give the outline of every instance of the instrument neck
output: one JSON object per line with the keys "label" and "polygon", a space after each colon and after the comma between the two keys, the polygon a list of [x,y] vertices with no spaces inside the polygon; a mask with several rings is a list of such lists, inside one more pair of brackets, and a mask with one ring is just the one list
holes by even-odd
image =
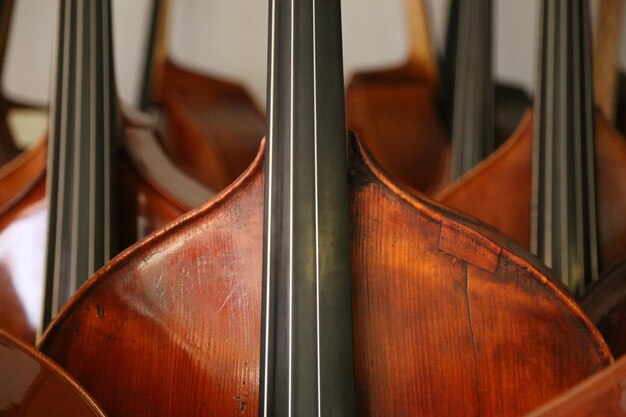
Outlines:
{"label": "instrument neck", "polygon": [[110,4],[108,0],[61,0],[60,5],[60,17],[56,69],[51,105],[51,119],[48,155],[47,194],[49,209],[45,296],[44,305],[44,326],[83,282],[110,259],[114,252],[113,217],[114,158],[119,119],[113,67]]}
{"label": "instrument neck", "polygon": [[167,59],[167,25],[170,5],[168,0],[153,0],[146,53],[144,61],[143,75],[140,93],[140,110],[147,111],[155,102],[160,100],[160,85],[162,81],[164,66]]}
{"label": "instrument neck", "polygon": [[592,79],[591,35],[588,5],[586,0],[553,1],[544,0],[541,5],[540,50],[538,81],[536,92],[533,155],[531,249],[549,266],[557,273],[574,294],[583,295],[586,286],[598,277],[595,163],[595,151]]}
{"label": "instrument neck", "polygon": [[351,293],[348,176],[342,57],[340,0],[270,0],[268,88],[268,116],[264,245],[264,266],[260,416],[356,416],[354,384]]}
{"label": "instrument neck", "polygon": [[453,67],[453,79],[451,131],[452,142],[451,157],[451,179],[458,178],[471,169],[495,149],[494,134],[494,106],[495,94],[493,76],[492,29],[492,0],[454,0],[451,5],[451,20],[451,24],[457,28],[453,34],[454,40],[452,45]]}

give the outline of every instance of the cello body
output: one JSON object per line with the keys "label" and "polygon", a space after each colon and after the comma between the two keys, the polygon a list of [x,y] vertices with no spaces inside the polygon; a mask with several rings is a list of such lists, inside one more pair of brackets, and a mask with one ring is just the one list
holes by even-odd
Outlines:
{"label": "cello body", "polygon": [[[47,210],[46,197],[46,141],[42,141],[39,145],[20,155],[0,170],[0,188],[5,192],[0,197],[0,327],[27,342],[34,343],[42,315],[41,304],[44,288],[44,275]],[[119,177],[120,203],[117,214],[120,244],[125,247],[181,215],[210,195],[207,189],[195,196],[195,200],[178,198],[175,192],[176,188],[198,190],[198,185],[186,177],[174,184],[164,184],[155,179],[160,178],[150,165],[142,162],[149,158],[142,155],[145,151],[147,141],[151,150],[159,146],[152,132],[144,126],[132,126],[130,120],[124,136],[121,140],[125,146],[119,150]],[[173,164],[160,164],[158,174],[180,179]]]}
{"label": "cello body", "polygon": [[103,413],[83,389],[54,363],[33,348],[29,346],[0,330],[0,414],[5,417],[36,417],[40,416],[61,417],[104,417]]}
{"label": "cello body", "polygon": [[264,121],[262,113],[256,106],[248,93],[240,86],[229,82],[187,71],[168,60],[163,66],[162,75],[161,90],[157,97],[163,109],[163,126],[162,144],[168,153],[181,170],[213,190],[221,190],[231,183],[244,171],[254,158],[264,131]]}
{"label": "cello body", "polygon": [[[534,262],[508,247],[504,240],[486,238],[482,228],[431,202],[409,195],[388,180],[355,140],[350,143],[350,182],[352,290],[358,411],[361,416],[468,415],[522,415],[610,363],[612,357],[602,338],[574,302]],[[216,197],[122,253],[87,282],[47,329],[39,347],[72,375],[93,395],[109,416],[152,415],[257,415],[260,349],[264,180],[267,171],[261,151],[246,173]]]}
{"label": "cello body", "polygon": [[151,26],[145,63],[140,108],[145,111],[155,110],[159,121],[161,143],[169,155],[181,170],[212,190],[218,191],[226,187],[244,171],[254,158],[264,131],[264,116],[247,91],[241,86],[231,82],[185,69],[171,60],[167,52],[167,30],[169,14],[169,0],[156,0],[153,5]]}
{"label": "cello body", "polygon": [[[506,139],[517,125],[530,101],[524,92],[512,86],[495,83],[492,77],[491,42],[491,18],[491,1],[482,2],[478,7],[487,15],[479,20],[457,1],[451,4],[447,52],[447,66],[444,70],[443,82],[438,81],[437,66],[431,44],[426,10],[423,1],[407,0],[408,24],[412,42],[407,62],[398,68],[355,74],[347,89],[346,105],[348,125],[369,148],[378,162],[399,181],[413,189],[433,196],[460,175],[458,166],[463,164],[458,160],[465,147],[481,148],[474,158],[480,160]],[[477,135],[475,125],[483,125],[490,134]],[[462,135],[456,134],[461,139],[455,140],[455,131],[470,130]],[[461,7],[466,18],[458,17]],[[474,131],[463,126],[462,122],[473,127]],[[464,107],[454,103],[466,102]],[[486,117],[481,114],[487,113],[493,117]],[[455,108],[459,115],[454,116]]]}
{"label": "cello body", "polygon": [[[464,177],[439,193],[435,198],[442,203],[476,218],[496,228],[527,249],[530,245],[531,186],[533,134],[533,112],[529,112],[509,141]],[[626,205],[626,183],[622,180],[626,174],[626,142],[600,112],[596,112],[596,165],[599,242],[599,263],[601,272],[618,262],[626,255],[626,222],[623,215]]]}
{"label": "cello body", "polygon": [[450,143],[445,129],[438,117],[435,106],[435,86],[425,80],[408,66],[394,70],[356,74],[352,79],[347,89],[346,106],[348,124],[370,149],[378,162],[398,179],[413,189],[430,194],[436,192],[442,185],[448,182]]}

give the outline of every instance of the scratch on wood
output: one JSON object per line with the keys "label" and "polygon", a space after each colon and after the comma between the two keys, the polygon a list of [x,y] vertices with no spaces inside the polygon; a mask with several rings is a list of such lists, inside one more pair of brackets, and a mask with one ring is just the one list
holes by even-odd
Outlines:
{"label": "scratch on wood", "polygon": [[237,288],[238,284],[235,284],[232,288],[231,290],[224,300],[222,304],[218,310],[217,313],[220,313],[225,306],[229,300],[234,294]]}

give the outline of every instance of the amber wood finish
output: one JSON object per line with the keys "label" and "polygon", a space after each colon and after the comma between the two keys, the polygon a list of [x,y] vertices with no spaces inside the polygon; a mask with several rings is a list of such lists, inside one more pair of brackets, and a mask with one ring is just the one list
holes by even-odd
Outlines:
{"label": "amber wood finish", "polygon": [[93,400],[79,385],[60,368],[49,359],[33,348],[14,338],[0,329],[0,414],[4,417],[37,417],[42,416],[57,417],[105,417],[102,412]]}
{"label": "amber wood finish", "polygon": [[437,191],[441,184],[447,184],[449,173],[449,139],[437,116],[434,104],[434,91],[432,86],[400,69],[396,72],[368,73],[356,74],[352,79],[347,89],[346,104],[348,124],[371,150],[376,160],[399,180],[416,190],[431,194]]}
{"label": "amber wood finish", "polygon": [[185,69],[172,62],[168,55],[167,30],[169,15],[169,0],[155,0],[145,72],[141,94],[141,104],[143,111],[157,107],[162,127],[162,144],[179,168],[212,190],[218,191],[226,187],[244,171],[255,157],[259,144],[259,139],[264,133],[264,116],[245,89],[234,83]]}
{"label": "amber wood finish", "polygon": [[[522,415],[610,363],[612,357],[597,331],[562,289],[522,254],[468,226],[463,219],[435,204],[407,194],[385,178],[378,167],[353,144],[351,173],[353,304],[359,415],[396,416],[433,415]],[[39,347],[77,378],[111,416],[150,415],[257,415],[258,400],[263,230],[264,171],[262,151],[247,172],[217,197],[122,253],[87,282],[47,330]]]}
{"label": "amber wood finish", "polygon": [[[0,327],[27,342],[34,343],[41,317],[41,302],[43,295],[47,208],[46,203],[46,146],[44,140],[40,145],[21,155],[0,170],[0,188],[6,193],[1,193],[0,218]],[[180,173],[170,164],[161,164],[161,174],[173,179],[174,183],[163,185],[151,174],[150,167],[139,163],[153,154],[143,155],[147,147],[153,151],[159,146],[153,134],[145,128],[128,125],[128,138],[121,139],[126,145],[120,152],[119,179],[121,194],[117,198],[119,208],[117,215],[121,246],[126,247],[178,217],[211,195],[211,192]],[[170,188],[197,190],[199,194],[187,197],[168,193]],[[139,130],[144,146],[137,146],[135,136]]]}
{"label": "amber wood finish", "polygon": [[358,73],[353,76],[347,88],[346,105],[348,125],[371,150],[376,160],[399,180],[416,190],[428,193],[434,193],[441,184],[447,184],[449,155],[449,138],[438,117],[434,103],[439,81],[436,62],[431,40],[424,0],[406,0],[407,26],[410,35],[408,56],[406,62],[396,68],[378,71]]}
{"label": "amber wood finish", "polygon": [[167,60],[163,68],[163,81],[159,84],[162,90],[158,95],[163,110],[162,119],[164,126],[163,145],[179,168],[211,189],[216,191],[225,188],[245,170],[254,158],[259,145],[259,138],[264,134],[264,119],[262,114],[246,91],[236,84],[184,70]]}
{"label": "amber wood finish", "polygon": [[[439,193],[435,198],[441,202],[493,226],[525,247],[529,247],[530,237],[531,172],[533,124],[531,112],[529,113],[509,141],[464,177]],[[600,112],[596,112],[596,162],[599,230],[600,238],[600,271],[605,270],[626,256],[626,219],[623,214],[626,209],[626,183],[622,180],[626,174],[626,141],[611,125]]]}
{"label": "amber wood finish", "polygon": [[[450,183],[450,143],[449,134],[439,114],[436,104],[439,85],[436,62],[428,28],[428,19],[423,0],[407,0],[407,24],[410,35],[410,46],[406,62],[396,68],[355,74],[348,85],[346,99],[346,106],[348,125],[369,148],[378,162],[398,181],[418,191],[434,195]],[[495,140],[498,145],[508,138],[519,122],[522,115],[530,103],[528,96],[515,86],[496,85]]]}
{"label": "amber wood finish", "polygon": [[626,416],[625,390],[626,376],[626,357],[622,357],[609,367],[596,373],[570,390],[530,413],[525,417],[613,417]]}
{"label": "amber wood finish", "polygon": [[620,48],[621,26],[624,0],[600,0],[598,8],[598,14],[594,39],[594,98],[597,105],[611,123],[615,120],[616,102],[617,98],[618,62]]}

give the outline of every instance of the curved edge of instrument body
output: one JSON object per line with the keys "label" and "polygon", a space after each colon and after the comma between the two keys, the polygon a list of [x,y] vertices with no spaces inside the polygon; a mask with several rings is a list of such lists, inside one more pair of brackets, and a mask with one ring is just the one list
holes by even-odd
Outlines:
{"label": "curved edge of instrument body", "polygon": [[123,266],[128,259],[144,250],[144,247],[152,245],[174,233],[180,228],[195,222],[201,218],[214,207],[224,204],[235,194],[242,190],[258,175],[262,172],[266,141],[263,139],[256,157],[252,164],[247,169],[236,181],[199,207],[191,210],[179,218],[160,229],[155,231],[117,255],[114,259],[99,270],[77,291],[53,320],[45,331],[38,346],[42,349],[55,330],[73,310],[75,302],[83,297],[102,279],[115,270]]}
{"label": "curved edge of instrument body", "polygon": [[[455,281],[460,279],[461,285],[465,277],[456,274],[464,268],[470,269],[472,274],[476,273],[479,280],[483,279],[479,277],[486,277],[487,281],[492,283],[497,286],[498,282],[493,280],[493,273],[494,265],[500,267],[504,264],[508,265],[501,271],[510,271],[513,280],[518,279],[519,276],[523,276],[523,281],[528,283],[533,288],[538,289],[543,295],[541,299],[546,300],[552,305],[551,309],[552,313],[565,318],[564,320],[568,323],[568,334],[575,334],[581,341],[585,347],[584,354],[589,355],[590,359],[586,363],[585,367],[581,366],[579,370],[574,372],[567,378],[564,379],[573,384],[572,376],[583,369],[587,369],[586,366],[590,366],[596,369],[603,367],[612,361],[611,355],[604,341],[598,332],[584,315],[579,308],[565,293],[559,286],[553,283],[551,279],[546,277],[533,263],[524,256],[517,253],[513,250],[508,250],[505,245],[496,242],[477,231],[475,227],[468,226],[466,222],[456,216],[451,216],[441,210],[436,204],[418,197],[414,197],[399,188],[386,177],[382,173],[375,163],[367,156],[362,146],[355,148],[353,140],[351,145],[353,160],[352,170],[365,170],[368,177],[363,183],[358,179],[354,186],[354,196],[359,193],[362,186],[365,191],[364,197],[354,197],[356,202],[354,206],[358,206],[357,210],[366,210],[367,213],[370,207],[369,203],[376,201],[377,196],[384,195],[390,196],[389,198],[383,197],[387,203],[392,200],[390,207],[392,212],[396,213],[400,212],[403,213],[412,212],[411,217],[419,217],[418,223],[423,225],[427,223],[425,230],[429,237],[427,245],[434,245],[433,249],[428,256],[428,259],[441,259],[450,255],[454,256],[458,255],[461,262],[457,262],[450,258],[451,270],[441,270],[436,274],[432,276],[423,276],[421,277],[432,282],[432,280],[439,277],[438,273],[455,270]],[[107,332],[103,333],[92,333],[92,335],[102,338],[102,342],[106,343],[107,340],[114,344],[119,331],[120,335],[126,333],[127,330],[114,329],[118,322],[124,327],[129,319],[125,312],[120,315],[112,311],[114,306],[111,304],[111,310],[106,306],[98,306],[94,303],[101,303],[105,300],[99,297],[104,297],[108,294],[113,295],[110,290],[116,291],[106,283],[108,278],[116,278],[116,272],[122,272],[120,277],[124,282],[123,287],[135,292],[134,285],[135,281],[134,273],[129,269],[124,271],[126,264],[131,265],[139,264],[149,260],[142,254],[159,253],[151,251],[163,250],[165,248],[161,246],[171,237],[179,241],[181,236],[176,232],[183,232],[191,226],[195,224],[202,224],[206,225],[208,223],[202,223],[207,217],[211,219],[212,209],[219,209],[218,217],[223,221],[217,221],[219,231],[216,233],[220,236],[226,239],[231,239],[230,233],[230,229],[224,224],[224,220],[222,208],[227,211],[233,208],[227,204],[231,201],[243,201],[238,199],[242,196],[245,201],[251,202],[245,198],[248,191],[253,191],[254,197],[252,201],[256,205],[262,197],[260,176],[264,175],[263,162],[263,156],[264,152],[262,148],[253,164],[248,169],[244,175],[228,188],[201,207],[187,214],[175,222],[156,232],[148,237],[143,241],[130,248],[117,257],[110,263],[95,274],[79,291],[69,302],[52,323],[45,333],[39,347],[45,352],[53,351],[62,356],[67,355],[67,347],[61,343],[61,340],[66,340],[65,336],[75,339],[79,337],[77,333],[81,334],[82,341],[77,341],[78,345],[83,345],[83,342],[87,342],[85,338],[91,331],[90,329],[91,323],[98,327],[103,324],[111,325],[111,331],[115,332],[115,335],[111,335]],[[256,272],[246,269],[247,277],[238,277],[236,272],[234,277],[231,270],[225,273],[227,278],[223,277],[218,279],[228,283],[225,290],[222,285],[215,282],[221,289],[213,289],[212,284],[206,283],[202,284],[204,289],[202,291],[203,293],[202,300],[207,303],[205,292],[208,287],[211,292],[215,292],[216,299],[208,301],[211,307],[204,305],[197,305],[193,308],[200,308],[203,312],[207,310],[207,315],[213,317],[218,313],[224,314],[225,323],[230,323],[237,318],[242,319],[246,321],[245,328],[247,331],[246,341],[256,336],[249,334],[252,326],[251,322],[255,322],[258,318],[254,318],[248,317],[248,314],[244,314],[245,318],[240,316],[243,310],[236,310],[245,304],[248,308],[254,306],[256,311],[259,300],[247,298],[239,300],[235,303],[231,302],[236,298],[231,298],[232,293],[234,292],[233,285],[237,285],[237,279],[241,279],[245,281],[253,280],[249,282],[240,284],[243,286],[251,286],[257,291],[261,284],[260,279],[260,266],[258,260],[252,260],[255,265],[254,269]],[[257,395],[255,389],[254,382],[254,375],[256,375],[254,370],[250,371],[250,368],[254,369],[254,363],[248,362],[240,364],[246,368],[240,368],[233,365],[236,371],[234,379],[231,373],[232,369],[227,365],[216,365],[221,370],[228,369],[229,379],[224,380],[234,384],[238,392],[245,392],[247,397],[243,406],[249,410],[253,410]],[[360,279],[358,283],[358,287],[356,294],[353,286],[353,297],[357,297],[360,308],[367,308],[369,301],[365,294],[369,285],[385,285],[389,288],[389,293],[397,293],[398,288],[405,288],[402,283],[401,276],[396,273],[394,279],[400,279],[400,281],[395,281],[395,284],[388,282],[389,276],[384,275],[390,273],[389,264],[373,274],[369,279],[375,280],[376,283],[372,282],[368,283],[368,276],[364,277],[358,276]],[[444,245],[444,249],[448,250],[448,252],[442,251],[438,251],[437,244],[437,237],[435,233],[429,234],[438,228],[450,230],[454,232],[451,237],[461,239],[471,245],[474,250],[480,254],[480,258],[479,262],[469,259],[462,258],[465,254],[462,251],[450,253],[455,249]],[[195,354],[200,353],[199,359],[205,366],[213,366],[206,364],[212,361],[206,361],[206,348],[215,348],[213,343],[229,345],[233,342],[224,342],[222,338],[226,335],[230,335],[234,338],[243,337],[243,334],[233,333],[230,329],[231,324],[225,324],[214,330],[221,333],[220,341],[215,340],[206,345],[205,344],[197,345],[195,343],[189,344],[192,340],[185,337],[182,346],[175,348],[178,349],[182,348],[181,355],[190,355],[190,348]],[[382,345],[374,343],[377,346],[364,346],[370,343],[364,343],[368,336],[374,337],[374,334],[369,334],[370,330],[361,326],[357,333],[360,338],[366,337],[366,339],[361,339],[363,343],[357,345],[357,356],[362,358],[364,354],[366,358],[369,353],[377,355],[385,354],[385,350],[381,350]],[[366,404],[371,399],[375,405],[378,401],[386,401],[391,397],[384,397],[390,394],[388,389],[382,394],[380,389],[373,393],[369,393],[370,388],[359,388],[360,395],[364,397]],[[161,262],[162,258],[150,256],[150,259],[154,259],[154,262],[150,262],[155,269],[151,272],[156,275],[147,276],[145,281],[151,288],[155,288],[156,282],[160,281],[157,275],[161,272],[161,266],[165,267],[166,263]],[[140,315],[134,317],[126,329],[131,332],[131,329],[137,329],[137,325],[144,326],[135,320],[139,320],[143,323],[144,318],[150,317],[152,309],[142,303],[148,309],[139,311]],[[241,399],[234,397],[231,391],[225,394],[220,390],[220,398],[225,398],[230,401],[234,398],[239,402],[234,405],[229,403],[229,407],[233,406],[233,409],[228,409],[233,413],[227,415],[239,415],[241,408]],[[474,378],[472,374],[474,370],[471,365],[465,362],[461,362],[464,369],[462,373],[465,380],[465,388],[471,385]],[[258,207],[259,212],[258,216],[255,214],[254,226],[255,230],[251,232],[244,230],[240,230],[236,233],[251,233],[255,240],[260,237],[260,233],[258,221],[261,217],[262,208]],[[363,237],[363,232],[368,233],[369,231],[376,232],[372,227],[376,220],[374,215],[367,215],[365,221],[369,224],[366,228],[358,232],[359,238]],[[185,261],[177,260],[175,269],[170,269],[165,275],[170,277],[168,279],[176,281],[182,271],[180,269],[180,263]],[[391,327],[397,331],[406,323],[412,323],[412,320],[395,320],[403,323],[394,323],[393,325],[388,321],[382,320],[383,328],[387,329]],[[456,288],[454,293],[459,294],[464,298],[472,296],[474,300],[482,294],[486,294],[482,290],[466,295],[466,288]],[[402,366],[410,369],[404,377],[411,378],[418,370],[422,369],[414,363],[408,363],[404,361]],[[367,311],[359,310],[362,314],[359,316],[361,325],[365,324],[369,326],[371,319],[367,317],[368,315]],[[239,215],[248,215],[256,212],[256,207],[248,207],[242,212],[240,207],[234,209],[235,212],[239,212]],[[461,318],[463,324],[464,338],[473,325],[465,321],[466,317]],[[404,301],[398,304],[399,311],[405,311],[402,309],[406,308],[410,310],[409,317],[416,313],[413,308],[408,306],[404,307]],[[186,309],[184,306],[180,312],[171,313],[178,317],[188,317],[189,313],[187,309],[189,305]],[[222,355],[226,352],[228,358],[232,358],[233,351],[219,348],[216,354]],[[426,354],[427,358],[421,357],[419,361],[420,366],[431,362],[430,356]],[[192,394],[190,398],[202,397],[210,395],[204,392],[209,389],[205,387],[200,394]],[[99,377],[95,375],[83,376],[95,383],[100,383]],[[422,280],[416,280],[420,275],[413,277],[408,286],[416,286]],[[104,309],[111,312],[106,314],[113,321],[101,320],[100,314],[104,315]],[[404,404],[395,411],[399,411],[399,415],[413,415],[414,413],[405,414]],[[126,338],[124,343],[128,342],[128,346],[134,346],[133,350],[140,345],[134,345],[132,338]],[[523,301],[524,309],[534,309],[534,304]],[[465,346],[463,350],[465,356],[467,354],[471,355],[472,346]],[[380,308],[380,301],[372,299],[372,308]],[[155,341],[150,340],[142,342],[147,344],[143,345],[144,347],[151,346],[155,347]],[[154,306],[159,311],[167,312],[164,305],[159,304]],[[548,372],[553,373],[560,369],[559,364],[555,364]],[[520,365],[526,372],[534,366],[532,364]],[[237,263],[240,264],[250,262],[250,258],[247,257],[243,260],[238,258]],[[368,250],[358,250],[356,256],[362,257]],[[393,249],[385,243],[385,247],[381,249],[387,253]],[[193,251],[189,253],[186,249],[187,256],[197,257],[198,253]],[[413,399],[405,401],[405,393],[403,393],[401,402],[406,403],[412,403]],[[407,334],[407,337],[411,336],[413,341],[416,335],[415,330],[411,330],[411,334]],[[254,249],[258,246],[252,242],[245,243],[250,250],[250,244]],[[201,273],[203,280],[205,278],[212,279],[216,277],[209,276],[205,273]],[[92,295],[96,296],[94,300],[85,301],[84,298]],[[505,331],[499,340],[505,340],[509,337]],[[361,363],[361,369],[370,369],[368,361],[368,365]],[[192,273],[189,277],[193,279],[193,282],[197,282],[197,277]],[[580,348],[576,354],[579,358],[584,353]],[[154,295],[160,300],[161,294],[159,289]],[[94,392],[95,397],[102,401],[102,405],[106,408],[103,398],[98,397]],[[251,351],[246,351],[246,355],[251,352],[254,358],[256,347]],[[526,349],[526,344],[520,341],[520,348]],[[483,359],[489,354],[489,350],[481,354]],[[412,351],[413,347],[409,347],[408,350],[403,350],[404,354]],[[542,331],[544,335],[549,326],[543,326]],[[132,388],[136,390],[144,388],[141,383],[139,386]],[[409,265],[410,271],[415,271],[415,265]],[[177,329],[175,332],[177,340],[181,338]],[[212,243],[217,236],[212,236],[208,238]],[[377,312],[376,317],[384,317],[385,314],[380,315],[381,311]],[[88,382],[81,380],[84,385],[91,388]],[[418,264],[418,271],[426,272],[429,270],[423,270]],[[365,379],[377,378],[368,374]],[[375,362],[382,360],[380,356],[376,356]],[[251,312],[250,315],[258,315],[261,312]],[[123,401],[126,403],[125,407],[129,406],[129,399]],[[411,264],[416,263],[409,258],[407,262]],[[499,342],[495,342],[498,348],[503,346]],[[98,349],[94,349],[92,353],[98,355]],[[447,304],[441,300],[437,305],[441,307],[442,303]],[[203,241],[202,246],[206,250],[206,242]],[[506,264],[498,261],[503,259],[507,260]],[[416,224],[412,220],[405,224]],[[142,355],[146,355],[144,351],[139,350],[135,353],[143,352]],[[120,323],[115,317],[121,319],[124,323]],[[195,264],[190,270],[196,271]],[[192,304],[196,304],[201,300],[195,300]],[[439,340],[435,338],[429,340],[430,342]],[[364,353],[364,349],[370,349],[374,349]],[[194,408],[202,406],[194,403]],[[239,372],[245,369],[244,376]],[[212,379],[205,376],[206,382]],[[213,271],[220,267],[214,265]],[[533,298],[525,297],[526,300],[533,300]],[[446,284],[445,288],[450,288],[450,284]],[[110,352],[114,357],[118,353]],[[364,382],[361,379],[361,383],[371,383],[371,381]],[[238,354],[241,354],[239,347],[237,349]],[[122,311],[130,311],[123,307]],[[390,289],[389,284],[396,288]],[[562,346],[562,342],[558,341],[559,346]],[[258,248],[260,248],[262,242],[259,242]],[[410,245],[415,250],[417,246]],[[77,358],[71,357],[75,359],[66,358],[72,361]],[[513,288],[506,286],[507,290]],[[260,294],[255,293],[254,298]],[[234,310],[234,305],[239,307]],[[381,252],[381,260],[384,255]],[[411,302],[415,305],[415,299]],[[484,325],[481,325],[481,329],[484,329]],[[74,326],[80,326],[79,330]],[[94,342],[90,341],[88,342],[90,345]],[[381,368],[376,366],[378,370],[385,368]],[[240,378],[246,378],[243,382]],[[544,393],[544,401],[547,400]],[[169,298],[170,302],[175,299]],[[382,324],[379,319],[378,325]],[[153,336],[147,335],[148,339]],[[535,346],[539,343],[534,341]],[[136,278],[143,280],[140,276]],[[201,320],[207,320],[207,318],[202,318]],[[405,359],[411,361],[410,357]],[[389,212],[384,210],[381,213]],[[258,272],[259,276],[254,277]],[[493,288],[491,285],[486,288]],[[392,395],[399,395],[397,392]],[[443,245],[440,240],[439,245]],[[241,274],[241,270],[236,270]],[[443,335],[441,337],[445,338],[447,336]],[[530,353],[529,357],[534,357]],[[149,356],[154,360],[154,356]],[[531,377],[536,377],[531,373]],[[390,377],[386,373],[385,377]],[[538,318],[540,321],[545,319]],[[192,337],[194,340],[197,335]],[[62,359],[59,363],[63,364]],[[353,272],[353,281],[354,279],[354,270]],[[525,287],[527,284],[521,284]],[[190,319],[192,323],[195,320]],[[532,331],[532,325],[529,326]],[[415,381],[411,380],[413,385]],[[216,383],[213,380],[211,384]],[[475,268],[471,265],[478,266]],[[116,304],[117,300],[112,303]],[[161,342],[156,343],[158,346]],[[442,384],[446,385],[447,381]],[[369,187],[370,183],[373,187]],[[391,221],[391,217],[387,220]],[[370,241],[369,245],[373,245]],[[431,255],[436,252],[438,254]],[[118,284],[110,284],[115,286]],[[389,305],[387,302],[383,304]],[[225,311],[221,310],[225,307]],[[76,313],[76,317],[72,316]],[[58,336],[59,340],[55,340]],[[120,338],[117,342],[121,342]],[[92,358],[89,362],[93,362]],[[369,202],[364,201],[369,199]],[[206,240],[206,237],[201,238]],[[205,263],[205,260],[200,261]],[[150,325],[145,328],[150,328]],[[245,383],[245,388],[242,384]],[[374,338],[378,340],[381,338]],[[222,356],[225,360],[227,358]],[[368,392],[362,391],[364,389]],[[145,313],[140,312],[145,311]],[[519,339],[514,340],[519,341]]]}
{"label": "curved edge of instrument body", "polygon": [[[442,227],[446,225],[453,228],[469,237],[476,244],[487,248],[487,252],[498,257],[507,259],[528,276],[549,289],[550,293],[568,308],[599,344],[601,355],[608,364],[614,360],[610,350],[600,333],[578,304],[569,294],[565,288],[549,269],[544,265],[533,255],[506,236],[488,226],[425,197],[416,195],[402,189],[392,182],[370,156],[363,144],[359,142],[357,146],[367,167],[376,178],[394,194],[423,214],[440,223]],[[453,217],[453,220],[445,219],[443,214]],[[485,269],[485,265],[478,263],[478,267]]]}
{"label": "curved edge of instrument body", "polygon": [[[0,372],[0,387],[5,383],[12,383],[11,387],[5,387],[0,392],[0,400],[3,395],[9,395],[7,391],[14,392],[20,389],[25,389],[25,394],[20,404],[0,402],[11,407],[10,411],[14,412],[21,409],[20,416],[36,416],[42,413],[52,416],[95,416],[104,417],[104,413],[87,392],[63,369],[42,353],[6,332],[0,328],[0,363],[4,360],[10,360],[9,364],[5,363]],[[30,386],[15,386],[16,381],[6,381],[7,376],[2,375],[6,370],[5,366],[14,367],[13,372],[8,378],[17,378],[19,384],[27,384],[30,378]],[[18,373],[28,370],[35,373],[29,378]],[[26,362],[29,366],[21,367],[18,371],[17,366]],[[18,353],[8,354],[11,350]],[[16,361],[16,355],[19,355],[20,359]]]}

